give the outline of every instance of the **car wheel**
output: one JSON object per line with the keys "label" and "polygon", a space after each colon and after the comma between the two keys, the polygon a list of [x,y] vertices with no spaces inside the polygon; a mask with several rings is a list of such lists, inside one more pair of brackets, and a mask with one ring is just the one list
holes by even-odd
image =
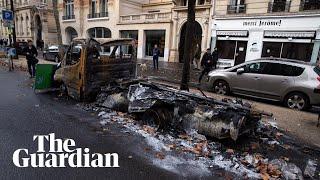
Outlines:
{"label": "car wheel", "polygon": [[224,95],[228,95],[230,93],[230,89],[229,85],[226,81],[222,80],[219,80],[215,82],[213,86],[213,89],[215,93]]}
{"label": "car wheel", "polygon": [[290,93],[290,94],[286,96],[284,103],[286,104],[284,105],[290,108],[290,109],[303,110],[308,109],[310,105],[309,100],[309,98],[305,95],[301,93],[297,92],[293,92],[295,93]]}
{"label": "car wheel", "polygon": [[59,63],[59,57],[57,55],[55,58],[55,62],[58,63]]}

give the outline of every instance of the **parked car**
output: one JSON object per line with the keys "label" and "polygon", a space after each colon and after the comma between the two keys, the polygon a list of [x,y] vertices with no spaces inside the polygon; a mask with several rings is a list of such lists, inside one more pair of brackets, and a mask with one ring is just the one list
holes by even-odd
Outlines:
{"label": "parked car", "polygon": [[27,46],[28,48],[28,43],[23,41],[24,42],[16,42],[14,46],[16,49],[17,55],[24,55],[23,49],[24,50]]}
{"label": "parked car", "polygon": [[46,60],[54,61],[56,62],[60,62],[63,57],[64,53],[68,47],[68,45],[53,45],[51,46],[50,46],[46,49],[43,51],[43,58]]}
{"label": "parked car", "polygon": [[227,69],[210,71],[209,76],[209,81],[212,86],[213,91],[220,94],[227,94],[231,93],[264,99],[283,102],[285,106],[294,109],[302,110],[307,109],[313,105],[320,105],[320,67],[312,64],[296,60],[283,59],[277,58],[267,58],[265,59],[261,59],[250,61],[244,63]]}

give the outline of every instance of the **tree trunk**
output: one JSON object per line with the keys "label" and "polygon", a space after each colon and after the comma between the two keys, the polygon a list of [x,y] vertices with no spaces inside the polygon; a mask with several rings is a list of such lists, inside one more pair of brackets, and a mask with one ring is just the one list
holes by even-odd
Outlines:
{"label": "tree trunk", "polygon": [[186,33],[184,47],[184,51],[183,58],[184,62],[183,69],[182,78],[180,88],[181,90],[185,90],[189,91],[188,82],[189,84],[190,78],[190,62],[192,62],[194,54],[193,49],[194,49],[194,45],[195,23],[195,4],[196,0],[188,0],[188,14],[186,28]]}
{"label": "tree trunk", "polygon": [[52,0],[53,12],[55,20],[57,31],[58,44],[62,44],[62,39],[61,30],[59,17],[58,4],[58,0]]}

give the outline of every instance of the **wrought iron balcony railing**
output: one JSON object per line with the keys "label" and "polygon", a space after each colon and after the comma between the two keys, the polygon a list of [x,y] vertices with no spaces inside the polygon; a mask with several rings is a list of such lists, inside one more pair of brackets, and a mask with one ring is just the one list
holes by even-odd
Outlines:
{"label": "wrought iron balcony railing", "polygon": [[276,12],[289,12],[290,10],[291,1],[276,1],[272,2],[269,2],[268,11],[269,13]]}
{"label": "wrought iron balcony railing", "polygon": [[66,20],[70,20],[75,19],[75,15],[65,15],[61,17],[63,18],[61,19]]}
{"label": "wrought iron balcony railing", "polygon": [[90,19],[99,18],[108,17],[108,12],[102,12],[98,13],[88,14],[87,18]]}
{"label": "wrought iron balcony railing", "polygon": [[242,4],[240,5],[228,5],[227,8],[227,12],[228,14],[232,14],[245,13],[246,11],[246,4]]}

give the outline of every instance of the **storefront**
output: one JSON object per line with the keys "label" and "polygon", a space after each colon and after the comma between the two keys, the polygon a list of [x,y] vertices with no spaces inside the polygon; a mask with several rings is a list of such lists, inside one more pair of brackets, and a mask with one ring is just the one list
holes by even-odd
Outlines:
{"label": "storefront", "polygon": [[246,61],[264,57],[274,57],[295,59],[307,62],[316,62],[319,57],[320,37],[320,15],[303,15],[292,16],[281,16],[273,17],[269,16],[257,17],[238,17],[216,18],[212,29],[212,43],[213,47],[217,47],[219,52],[219,63],[223,66],[232,66]]}
{"label": "storefront", "polygon": [[166,30],[145,30],[145,35],[146,39],[145,46],[145,56],[153,56],[153,50],[155,45],[157,45],[160,51],[160,57],[164,57],[165,41],[166,36],[165,31]]}

